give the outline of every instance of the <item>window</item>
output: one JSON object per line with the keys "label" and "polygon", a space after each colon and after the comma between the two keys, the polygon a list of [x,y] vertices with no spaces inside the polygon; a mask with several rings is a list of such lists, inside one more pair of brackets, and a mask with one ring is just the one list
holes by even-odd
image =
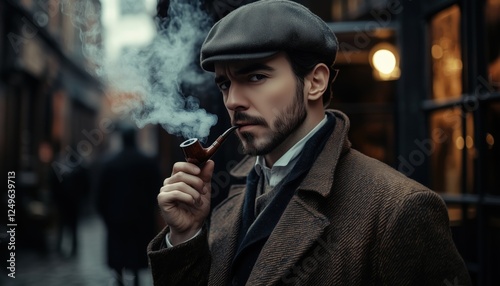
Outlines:
{"label": "window", "polygon": [[[500,245],[498,240],[500,232],[500,151],[499,145],[500,137],[500,84],[500,5],[500,0],[473,1],[429,1],[424,1],[422,17],[427,23],[425,60],[428,64],[422,66],[428,78],[427,94],[421,95],[423,109],[427,117],[428,126],[426,131],[431,147],[428,174],[430,187],[442,195],[448,206],[450,221],[456,244],[468,267],[475,285],[497,285],[500,281],[494,270],[500,268]],[[482,19],[483,23],[473,19]]]}
{"label": "window", "polygon": [[486,4],[485,10],[486,28],[486,50],[488,70],[488,82],[491,89],[498,91],[500,90],[500,19],[500,0],[488,0]]}
{"label": "window", "polygon": [[[481,82],[484,91],[491,92],[500,91],[500,4],[500,0],[488,0],[485,6],[486,44],[487,79]],[[492,102],[487,105],[485,115],[485,127],[486,155],[486,164],[484,168],[486,175],[486,183],[487,193],[500,196],[500,176],[497,175],[500,168],[500,102]],[[485,97],[488,99],[494,96],[489,92]]]}
{"label": "window", "polygon": [[[461,74],[462,70],[460,36],[460,11],[457,4],[436,14],[431,21],[430,28],[430,45],[432,84],[431,98],[437,101],[443,101],[447,99],[460,97],[462,92],[462,83]],[[461,190],[462,151],[465,145],[463,132],[461,108],[452,107],[445,110],[434,111],[430,116],[430,124],[429,135],[435,145],[431,157],[431,187],[434,191],[454,194],[459,194]]]}
{"label": "window", "polygon": [[460,33],[460,11],[457,4],[438,13],[431,21],[431,45],[433,86],[432,98],[438,100],[443,99],[460,97],[462,92],[462,82],[461,78],[462,66],[461,56]]}

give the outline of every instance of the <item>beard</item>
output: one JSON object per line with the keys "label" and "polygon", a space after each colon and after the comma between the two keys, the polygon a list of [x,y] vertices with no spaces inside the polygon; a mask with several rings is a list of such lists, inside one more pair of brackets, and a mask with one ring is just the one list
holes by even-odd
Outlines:
{"label": "beard", "polygon": [[[296,131],[305,120],[307,116],[307,112],[305,104],[303,100],[303,83],[299,80],[297,81],[296,94],[291,104],[280,110],[276,110],[276,119],[273,124],[271,129],[271,134],[266,138],[264,142],[257,144],[255,136],[249,132],[241,132],[240,134],[242,138],[240,138],[243,144],[243,150],[245,154],[254,156],[259,155],[266,155],[275,149],[289,137],[292,133]],[[266,127],[270,127],[263,118],[257,117],[251,117],[242,113],[235,113],[234,118],[235,121],[241,120],[250,122]]]}

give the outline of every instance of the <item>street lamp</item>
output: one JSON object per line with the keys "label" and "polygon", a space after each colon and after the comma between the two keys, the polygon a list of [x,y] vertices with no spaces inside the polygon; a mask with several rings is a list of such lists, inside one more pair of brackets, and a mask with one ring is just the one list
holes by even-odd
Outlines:
{"label": "street lamp", "polygon": [[400,75],[399,62],[399,55],[395,47],[388,43],[381,43],[376,45],[371,49],[369,57],[371,66],[372,66],[375,79],[386,81],[398,79]]}

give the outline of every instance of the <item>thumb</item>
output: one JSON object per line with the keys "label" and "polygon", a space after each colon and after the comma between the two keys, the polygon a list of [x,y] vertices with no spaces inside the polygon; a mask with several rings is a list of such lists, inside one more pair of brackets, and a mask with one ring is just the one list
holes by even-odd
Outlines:
{"label": "thumb", "polygon": [[213,160],[208,160],[203,166],[201,169],[201,171],[199,177],[206,183],[210,183],[212,178],[213,173],[215,164]]}

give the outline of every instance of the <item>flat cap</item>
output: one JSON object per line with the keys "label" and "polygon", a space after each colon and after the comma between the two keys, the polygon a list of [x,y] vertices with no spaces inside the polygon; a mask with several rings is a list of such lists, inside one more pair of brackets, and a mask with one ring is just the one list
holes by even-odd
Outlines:
{"label": "flat cap", "polygon": [[334,33],[323,20],[302,5],[292,1],[282,0],[263,0],[242,6],[233,11],[217,22],[210,30],[201,48],[200,62],[203,69],[207,71],[214,71],[214,63],[221,61],[259,59],[271,56],[280,51],[293,51],[313,53],[318,55],[325,63],[330,65],[334,63],[338,48],[338,42]]}

